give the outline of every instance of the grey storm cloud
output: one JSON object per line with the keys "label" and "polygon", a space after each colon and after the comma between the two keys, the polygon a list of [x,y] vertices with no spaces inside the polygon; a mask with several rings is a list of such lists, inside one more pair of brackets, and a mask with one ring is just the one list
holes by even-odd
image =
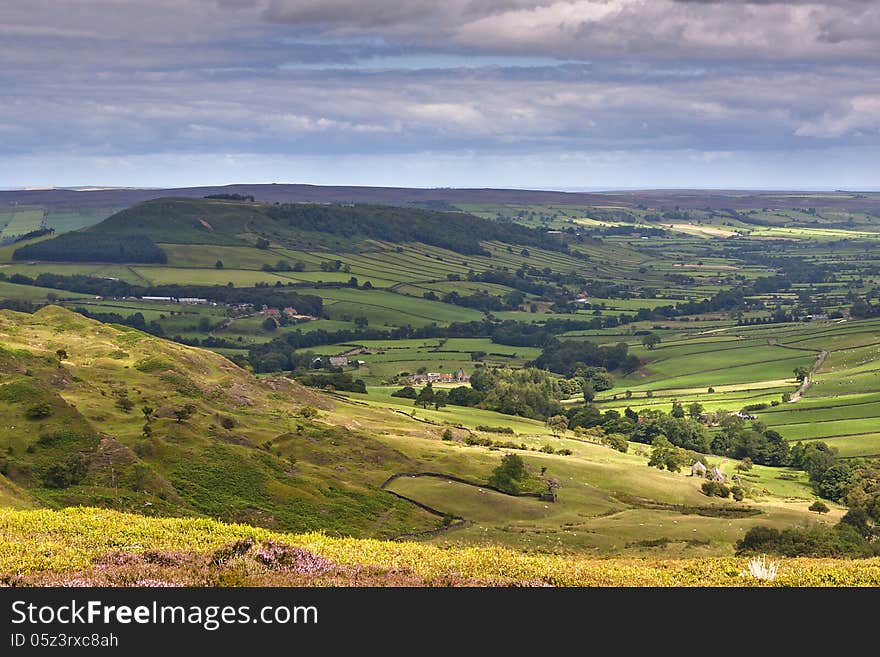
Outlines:
{"label": "grey storm cloud", "polygon": [[[506,153],[624,150],[768,151],[877,146],[880,141],[880,3],[855,0],[836,2],[715,2],[708,0],[315,0],[68,0],[62,13],[56,0],[5,0],[0,6],[0,158],[45,152],[107,156],[162,153],[246,153],[326,155],[476,151]],[[508,62],[510,56],[532,57],[535,62]],[[419,66],[394,65],[418,56]],[[467,57],[477,57],[473,66],[460,65]]]}
{"label": "grey storm cloud", "polygon": [[333,35],[364,33],[432,48],[456,45],[477,51],[516,54],[524,53],[587,59],[631,54],[669,59],[698,56],[739,59],[829,58],[870,59],[880,54],[880,4],[869,0],[811,1],[619,0],[446,0],[443,4],[429,0],[413,0],[403,3],[392,0],[365,0],[355,3],[345,0],[270,0],[263,15],[267,21],[312,28]]}

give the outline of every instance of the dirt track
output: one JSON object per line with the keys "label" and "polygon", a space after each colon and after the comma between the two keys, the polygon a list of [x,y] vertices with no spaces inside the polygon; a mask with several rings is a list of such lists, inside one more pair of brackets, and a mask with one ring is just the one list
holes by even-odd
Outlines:
{"label": "dirt track", "polygon": [[812,378],[814,373],[821,369],[830,352],[826,351],[822,351],[819,355],[815,363],[810,372],[797,390],[792,396],[788,403],[793,403],[799,401],[805,393],[812,385]]}

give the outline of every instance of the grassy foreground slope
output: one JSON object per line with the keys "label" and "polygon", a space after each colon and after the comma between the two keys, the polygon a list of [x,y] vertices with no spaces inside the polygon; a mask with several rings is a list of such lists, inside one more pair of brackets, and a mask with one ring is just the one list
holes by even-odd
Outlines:
{"label": "grassy foreground slope", "polygon": [[[44,506],[97,505],[161,515],[202,515],[291,530],[324,529],[346,533],[380,535],[430,528],[437,523],[428,514],[378,489],[379,484],[392,473],[413,466],[410,458],[364,434],[301,415],[303,405],[326,406],[330,403],[287,379],[260,381],[217,354],[172,343],[125,327],[105,325],[51,305],[31,315],[0,311],[0,468],[10,486],[0,486],[0,492],[21,490]],[[276,441],[287,445],[283,451],[273,446]]]}
{"label": "grassy foreground slope", "polygon": [[[627,558],[598,559],[546,554],[530,555],[499,547],[472,547],[443,549],[420,543],[331,538],[321,534],[280,534],[247,526],[225,524],[209,520],[147,518],[105,510],[84,508],[59,511],[17,511],[0,509],[0,582],[9,585],[104,585],[127,586],[208,585],[219,586],[276,585],[347,585],[398,586],[402,585],[651,586],[745,586],[765,583],[748,575],[747,559],[729,557],[688,559]],[[880,560],[798,559],[780,559],[776,586],[880,586]]]}

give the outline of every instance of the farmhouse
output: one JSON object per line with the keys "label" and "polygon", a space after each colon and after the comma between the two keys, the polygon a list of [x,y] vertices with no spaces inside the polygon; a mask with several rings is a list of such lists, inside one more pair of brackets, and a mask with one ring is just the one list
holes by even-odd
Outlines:
{"label": "farmhouse", "polygon": [[460,367],[456,373],[448,373],[430,372],[423,374],[417,374],[409,377],[408,381],[415,384],[438,383],[468,383],[471,377]]}
{"label": "farmhouse", "polygon": [[[458,376],[450,373],[430,373],[413,375],[408,379],[412,383],[451,383],[459,381]],[[459,371],[464,374],[462,370]],[[469,379],[466,374],[465,376]]]}

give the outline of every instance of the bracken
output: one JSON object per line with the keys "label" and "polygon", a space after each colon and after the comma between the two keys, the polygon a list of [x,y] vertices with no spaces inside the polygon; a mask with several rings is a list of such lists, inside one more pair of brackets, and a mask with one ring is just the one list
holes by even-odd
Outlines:
{"label": "bracken", "polygon": [[[527,554],[500,547],[441,548],[423,543],[328,537],[321,533],[283,534],[245,525],[226,524],[206,519],[153,518],[94,508],[70,508],[57,511],[45,510],[28,511],[0,510],[0,582],[7,585],[75,584],[77,576],[96,585],[105,582],[115,586],[137,586],[149,579],[195,586],[213,585],[450,586],[466,585],[643,586],[880,586],[880,559],[779,559],[776,577],[771,581],[741,576],[749,569],[746,558],[722,557],[687,559],[638,558],[604,558]],[[211,561],[222,547],[251,539],[255,547],[218,565]]]}

